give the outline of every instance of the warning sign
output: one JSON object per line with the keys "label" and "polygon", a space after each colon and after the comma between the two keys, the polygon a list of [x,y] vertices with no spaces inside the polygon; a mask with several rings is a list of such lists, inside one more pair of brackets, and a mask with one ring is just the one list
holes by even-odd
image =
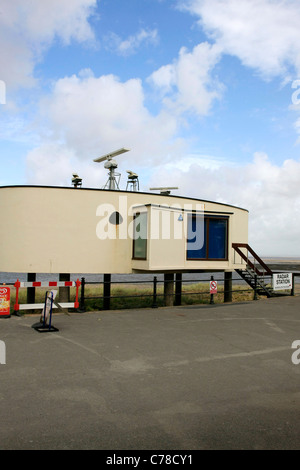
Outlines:
{"label": "warning sign", "polygon": [[278,274],[273,274],[273,290],[277,291],[278,290],[283,290],[292,289],[292,273],[276,273]]}
{"label": "warning sign", "polygon": [[217,281],[210,281],[210,294],[217,294]]}
{"label": "warning sign", "polygon": [[1,285],[0,290],[0,317],[3,316],[10,316],[10,288],[8,287],[2,287]]}

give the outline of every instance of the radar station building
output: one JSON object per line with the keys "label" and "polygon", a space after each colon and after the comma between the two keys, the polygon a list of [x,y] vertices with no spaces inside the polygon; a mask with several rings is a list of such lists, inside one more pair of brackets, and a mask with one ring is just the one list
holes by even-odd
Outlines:
{"label": "radar station building", "polygon": [[233,271],[241,266],[241,260],[232,247],[233,244],[248,244],[248,210],[215,202],[188,198],[171,195],[128,191],[63,187],[33,186],[7,186],[0,188],[0,210],[2,221],[0,228],[0,255],[2,272],[31,273],[129,273],[213,271]]}
{"label": "radar station building", "polygon": [[123,148],[95,159],[94,163],[105,162],[104,166],[108,171],[108,180],[103,189],[83,188],[81,178],[74,172],[71,187],[37,186],[0,186],[0,211],[2,223],[0,227],[0,272],[25,273],[32,279],[39,273],[60,274],[68,276],[74,273],[99,274],[163,273],[167,276],[189,272],[208,272],[221,271],[229,274],[236,270],[244,270],[247,264],[248,252],[248,211],[231,205],[174,195],[170,191],[179,188],[149,188],[160,192],[139,192],[138,174],[129,170],[126,191],[119,190],[120,174],[116,172],[118,166],[114,158],[128,151]]}

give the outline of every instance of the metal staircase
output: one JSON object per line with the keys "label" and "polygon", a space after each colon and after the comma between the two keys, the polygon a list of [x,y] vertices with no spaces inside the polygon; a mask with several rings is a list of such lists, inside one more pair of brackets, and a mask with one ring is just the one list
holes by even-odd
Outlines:
{"label": "metal staircase", "polygon": [[[233,248],[246,263],[245,269],[236,269],[236,271],[254,290],[258,295],[264,295],[268,297],[272,297],[276,295],[272,288],[272,277],[273,273],[271,269],[265,264],[255,252],[248,244],[243,244],[233,243],[232,246]],[[241,249],[246,249],[247,253],[245,254]],[[253,256],[249,260],[249,253]]]}
{"label": "metal staircase", "polygon": [[271,297],[275,295],[270,284],[270,282],[266,282],[266,278],[258,276],[251,268],[247,268],[244,270],[236,269],[236,272],[255,290],[258,295],[266,295],[267,297]]}

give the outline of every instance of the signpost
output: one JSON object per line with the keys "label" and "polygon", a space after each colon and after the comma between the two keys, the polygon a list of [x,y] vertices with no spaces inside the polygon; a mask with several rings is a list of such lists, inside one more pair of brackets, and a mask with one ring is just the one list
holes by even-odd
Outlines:
{"label": "signpost", "polygon": [[273,290],[275,291],[292,289],[293,287],[293,277],[292,273],[276,273],[278,274],[273,274]]}
{"label": "signpost", "polygon": [[5,286],[0,286],[0,318],[5,318],[10,317],[10,288]]}
{"label": "signpost", "polygon": [[214,304],[214,295],[217,294],[217,281],[214,280],[213,276],[211,276],[210,287],[210,304]]}

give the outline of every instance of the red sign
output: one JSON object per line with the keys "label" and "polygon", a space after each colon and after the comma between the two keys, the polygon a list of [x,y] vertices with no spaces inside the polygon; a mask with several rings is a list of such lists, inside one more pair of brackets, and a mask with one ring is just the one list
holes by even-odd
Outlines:
{"label": "red sign", "polygon": [[0,286],[0,317],[3,316],[10,316],[10,288],[5,286]]}
{"label": "red sign", "polygon": [[217,281],[210,281],[210,294],[217,294]]}

